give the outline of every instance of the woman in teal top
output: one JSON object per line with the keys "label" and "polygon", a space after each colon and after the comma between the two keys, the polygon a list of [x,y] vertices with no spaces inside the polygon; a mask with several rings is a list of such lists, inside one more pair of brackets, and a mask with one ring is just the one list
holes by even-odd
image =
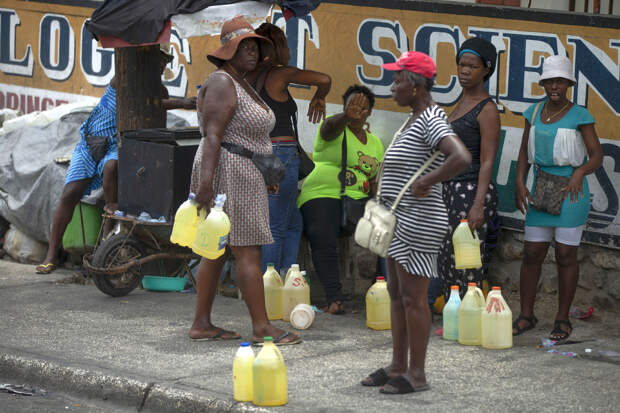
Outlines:
{"label": "woman in teal top", "polygon": [[[545,60],[540,81],[547,96],[544,101],[531,106],[522,114],[526,119],[518,161],[516,185],[516,207],[526,214],[524,244],[524,255],[521,267],[520,282],[521,313],[513,324],[513,336],[536,327],[537,320],[533,312],[538,281],[551,239],[555,238],[555,253],[558,271],[559,291],[559,305],[550,339],[557,341],[567,339],[573,330],[568,314],[576,289],[579,272],[577,251],[590,209],[590,192],[585,176],[594,172],[602,163],[602,149],[594,127],[594,119],[586,109],[571,102],[567,97],[568,88],[576,83],[569,58],[561,56],[551,56]],[[571,177],[565,189],[560,215],[552,215],[534,208],[531,203],[531,189],[526,188],[525,181],[531,163],[535,164],[540,170],[556,176]],[[534,185],[538,174],[534,170]]]}
{"label": "woman in teal top", "polygon": [[[334,315],[344,313],[342,290],[340,280],[338,256],[338,238],[340,234],[341,208],[340,200],[341,180],[345,180],[345,195],[356,200],[370,197],[378,169],[383,157],[384,148],[380,140],[364,128],[365,124],[374,104],[374,96],[368,88],[356,85],[348,88],[343,96],[344,104],[344,111],[328,118],[321,124],[315,142],[313,156],[315,168],[305,179],[297,202],[302,214],[305,233],[311,247],[313,264],[325,291],[328,304],[326,310]],[[342,177],[342,145],[345,133],[347,156],[345,173]]]}

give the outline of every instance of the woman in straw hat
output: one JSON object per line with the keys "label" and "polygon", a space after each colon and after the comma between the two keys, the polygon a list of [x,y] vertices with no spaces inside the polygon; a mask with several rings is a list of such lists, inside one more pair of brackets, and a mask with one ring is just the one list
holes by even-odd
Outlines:
{"label": "woman in straw hat", "polygon": [[383,161],[383,171],[380,178],[381,192],[381,202],[388,207],[392,206],[400,191],[414,173],[438,150],[445,155],[433,161],[423,175],[414,182],[395,209],[397,221],[393,239],[388,251],[388,289],[391,301],[391,327],[393,342],[392,360],[389,365],[370,374],[361,384],[368,386],[382,386],[381,393],[400,394],[428,390],[424,367],[431,322],[431,316],[427,302],[427,291],[430,279],[438,277],[437,258],[448,223],[446,208],[442,200],[440,182],[448,180],[466,168],[472,160],[470,154],[449,125],[445,112],[432,100],[431,92],[436,72],[435,62],[427,55],[419,52],[406,52],[394,63],[382,65],[387,70],[394,71],[393,98],[399,106],[411,107],[410,116],[386,152]]}
{"label": "woman in straw hat", "polygon": [[[590,209],[590,192],[585,176],[594,172],[602,163],[602,149],[594,126],[595,120],[586,109],[571,102],[567,96],[568,88],[576,84],[570,60],[564,56],[552,56],[545,59],[539,83],[544,89],[546,97],[543,101],[530,106],[523,114],[526,119],[518,160],[516,184],[516,207],[525,214],[524,254],[520,275],[520,298],[521,312],[513,325],[513,335],[518,335],[535,327],[537,322],[534,312],[534,305],[538,281],[551,239],[555,238],[555,254],[558,272],[558,294],[559,304],[550,338],[557,341],[567,339],[573,331],[568,312],[576,290],[579,272],[577,251]],[[554,215],[537,209],[532,203],[532,193],[526,186],[525,182],[531,164],[535,164],[534,181],[543,173],[565,177],[569,182],[558,191],[564,192],[559,215]]]}
{"label": "woman in straw hat", "polygon": [[[231,221],[229,247],[236,260],[237,282],[247,304],[252,321],[253,342],[262,343],[264,336],[272,336],[277,345],[300,343],[299,335],[288,333],[271,325],[266,315],[261,266],[261,245],[273,242],[269,225],[267,191],[262,175],[250,159],[231,152],[222,147],[223,143],[236,144],[256,153],[267,154],[272,152],[269,134],[275,123],[274,114],[245,79],[246,74],[255,69],[260,57],[259,42],[270,42],[263,37],[256,34],[248,22],[240,15],[223,23],[220,36],[221,46],[206,57],[219,68],[209,75],[200,89],[198,100],[198,116],[202,137],[194,162],[192,174],[191,191],[196,194],[196,200],[201,208],[209,208],[215,194],[224,193],[227,197],[224,209]],[[211,321],[211,312],[219,279],[225,260],[225,255],[215,260],[202,258],[197,273],[198,292],[195,318],[188,335],[195,340],[214,340],[239,339],[239,334],[214,326]],[[279,188],[271,185],[268,190],[274,192]]]}
{"label": "woman in straw hat", "polygon": [[459,49],[456,58],[458,79],[463,91],[462,95],[448,119],[455,132],[467,147],[472,156],[472,163],[467,169],[443,184],[442,196],[448,210],[449,222],[449,229],[444,239],[438,261],[440,275],[443,281],[443,293],[447,303],[451,285],[458,285],[463,296],[469,282],[475,282],[481,288],[486,275],[490,254],[483,254],[483,266],[479,269],[455,270],[454,247],[452,243],[452,234],[462,219],[467,219],[472,231],[477,231],[482,243],[482,251],[487,251],[486,237],[497,216],[498,196],[496,187],[492,180],[493,167],[500,140],[500,123],[499,112],[484,85],[494,72],[497,55],[495,47],[487,40],[477,37],[472,37],[464,42]]}

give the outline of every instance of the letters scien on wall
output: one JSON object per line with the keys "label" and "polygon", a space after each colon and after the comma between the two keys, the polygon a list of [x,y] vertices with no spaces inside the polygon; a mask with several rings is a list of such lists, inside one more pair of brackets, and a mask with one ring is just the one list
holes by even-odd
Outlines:
{"label": "letters scien on wall", "polygon": [[[572,101],[588,108],[596,120],[596,126],[604,151],[604,166],[588,177],[592,195],[592,209],[585,237],[587,242],[620,248],[620,121],[620,38],[618,29],[522,20],[484,17],[465,13],[439,13],[324,3],[311,14],[285,23],[279,11],[274,14],[273,21],[285,29],[291,50],[291,65],[330,73],[334,82],[327,102],[340,105],[340,97],[348,85],[355,83],[366,85],[378,95],[375,111],[387,119],[396,119],[405,109],[397,107],[390,97],[391,74],[380,67],[382,63],[395,61],[401,52],[412,49],[428,53],[437,61],[438,75],[433,94],[434,100],[451,111],[461,92],[456,75],[455,55],[459,44],[471,36],[483,37],[494,43],[499,53],[498,69],[487,83],[488,92],[498,99],[502,119],[502,139],[494,173],[500,192],[500,209],[506,227],[522,229],[523,217],[514,207],[514,184],[518,151],[524,121],[520,115],[528,106],[544,97],[544,91],[537,85],[544,57],[553,54],[567,54],[573,63],[577,85],[570,90]],[[0,108],[21,109],[24,113],[48,109],[63,103],[79,100],[81,95],[100,96],[114,73],[114,50],[101,48],[83,25],[93,9],[53,4],[22,2],[7,0],[0,10]],[[214,68],[205,58],[206,52],[218,47],[219,37],[196,37],[182,40],[173,29],[171,41],[175,58],[163,77],[171,96],[195,96],[195,89]],[[398,126],[389,120],[372,131],[387,141]],[[296,99],[310,100],[312,91],[297,87],[293,93]]]}

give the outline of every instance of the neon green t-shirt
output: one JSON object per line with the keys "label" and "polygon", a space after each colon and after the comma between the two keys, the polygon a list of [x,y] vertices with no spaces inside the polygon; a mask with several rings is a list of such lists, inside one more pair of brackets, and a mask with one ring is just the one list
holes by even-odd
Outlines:
{"label": "neon green t-shirt", "polygon": [[[303,182],[301,192],[296,202],[299,208],[307,201],[318,198],[340,198],[340,191],[341,185],[340,176],[342,171],[341,164],[341,151],[344,132],[334,140],[326,141],[320,135],[320,126],[315,140],[313,158],[316,166]],[[370,190],[370,181],[376,174],[384,154],[383,143],[373,134],[366,132],[367,142],[363,145],[347,126],[346,130],[347,140],[347,164],[345,182],[345,194],[349,197],[355,199],[361,199],[369,196]]]}

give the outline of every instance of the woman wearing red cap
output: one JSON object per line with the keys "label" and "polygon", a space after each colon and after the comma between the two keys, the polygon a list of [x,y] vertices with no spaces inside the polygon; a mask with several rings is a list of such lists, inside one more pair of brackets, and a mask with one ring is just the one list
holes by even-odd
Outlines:
{"label": "woman wearing red cap", "polygon": [[424,174],[413,183],[395,210],[397,221],[393,239],[388,251],[388,289],[391,300],[391,328],[393,340],[392,362],[386,367],[377,370],[362,381],[365,386],[382,386],[381,393],[400,394],[430,389],[426,379],[424,365],[430,329],[431,316],[427,302],[427,291],[430,278],[438,277],[437,258],[448,223],[448,217],[441,195],[440,183],[449,179],[466,168],[471,163],[471,156],[464,145],[454,133],[448,122],[445,112],[432,101],[431,92],[436,72],[435,63],[428,55],[418,52],[406,52],[394,63],[382,65],[387,70],[394,71],[393,98],[399,106],[411,107],[411,114],[386,152],[380,181],[381,189],[381,203],[390,207],[403,187],[414,173],[438,150],[445,155],[432,162]]}
{"label": "woman wearing red cap", "polygon": [[[208,76],[200,90],[198,100],[198,116],[202,137],[194,162],[192,174],[191,191],[196,194],[196,200],[202,208],[210,207],[214,195],[222,193],[228,195],[224,208],[231,221],[229,247],[236,260],[237,281],[251,315],[253,332],[253,342],[262,343],[264,336],[272,336],[276,345],[300,343],[298,334],[290,334],[270,324],[266,316],[261,266],[261,245],[273,242],[269,225],[267,193],[264,178],[251,160],[221,147],[224,143],[237,145],[256,153],[266,154],[272,152],[269,134],[275,123],[274,114],[244,78],[247,73],[255,69],[260,57],[258,41],[269,42],[266,38],[257,35],[247,21],[241,17],[236,17],[223,23],[220,39],[223,45],[206,57],[219,68]],[[211,321],[211,311],[226,253],[217,260],[202,259],[197,274],[198,291],[195,318],[189,333],[192,340],[214,340],[239,339],[239,334],[214,326]],[[272,192],[277,191],[277,186],[267,188]]]}

